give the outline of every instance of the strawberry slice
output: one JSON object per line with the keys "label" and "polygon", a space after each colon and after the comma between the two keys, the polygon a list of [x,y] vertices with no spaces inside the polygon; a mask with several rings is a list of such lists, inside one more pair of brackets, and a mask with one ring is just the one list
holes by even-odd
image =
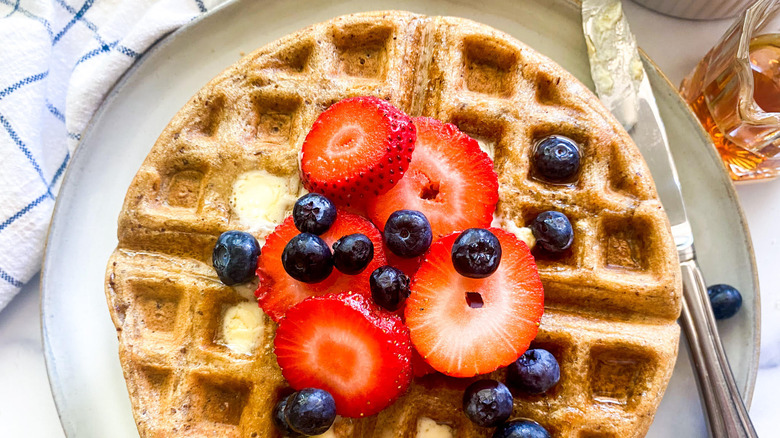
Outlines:
{"label": "strawberry slice", "polygon": [[424,257],[424,255],[418,257],[408,258],[404,258],[394,254],[391,250],[386,250],[385,255],[387,260],[387,264],[401,270],[405,274],[411,278],[413,277],[420,265]]}
{"label": "strawberry slice", "polygon": [[302,146],[301,165],[301,175],[304,186],[310,191],[324,194],[337,203],[344,205],[362,204],[364,199],[384,193],[398,183],[408,167],[415,146],[416,132],[415,126],[407,115],[387,102],[377,97],[366,96],[345,99],[332,105],[315,121]]}
{"label": "strawberry slice", "polygon": [[429,374],[438,372],[426,362],[414,348],[412,348],[411,363],[412,368],[414,377],[422,377]]}
{"label": "strawberry slice", "polygon": [[399,318],[371,304],[370,300],[358,294],[346,292],[339,294],[331,294],[307,299],[289,310],[279,324],[274,342],[277,359],[283,375],[295,390],[310,387],[324,389],[334,397],[337,414],[348,417],[361,417],[375,414],[391,404],[408,389],[412,376],[410,360],[412,352],[408,331]]}
{"label": "strawberry slice", "polygon": [[367,203],[367,215],[382,230],[389,216],[396,210],[407,209],[422,211],[429,220],[435,239],[459,230],[470,228],[484,228],[490,225],[498,198],[498,182],[492,161],[479,147],[478,143],[451,124],[445,124],[435,119],[421,117],[413,119],[417,129],[417,141],[410,166],[402,180],[385,194],[371,198]]}
{"label": "strawberry slice", "polygon": [[363,233],[374,243],[374,258],[362,272],[356,275],[343,274],[336,269],[322,282],[310,284],[295,280],[285,271],[281,261],[282,252],[289,241],[299,233],[294,224],[292,216],[287,217],[267,238],[258,261],[258,270],[259,284],[255,294],[258,299],[260,307],[275,321],[279,320],[289,308],[311,296],[349,291],[370,296],[369,278],[373,270],[386,264],[385,251],[380,232],[366,218],[338,209],[336,219],[329,229],[320,236],[329,246],[343,236],[356,233]]}
{"label": "strawberry slice", "polygon": [[405,318],[414,347],[433,368],[450,376],[467,377],[491,372],[514,361],[525,352],[536,335],[543,311],[543,287],[533,258],[527,246],[513,235],[500,229],[490,228],[502,245],[502,258],[497,271],[488,277],[481,279],[468,278],[456,273],[451,260],[451,249],[459,233],[454,233],[434,242],[412,281],[411,294],[406,303]]}

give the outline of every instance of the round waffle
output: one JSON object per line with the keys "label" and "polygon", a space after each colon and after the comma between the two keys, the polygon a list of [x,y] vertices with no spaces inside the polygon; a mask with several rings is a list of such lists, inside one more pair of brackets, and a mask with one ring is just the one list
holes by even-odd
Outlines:
{"label": "round waffle", "polygon": [[[160,136],[128,190],[118,227],[119,244],[108,263],[106,296],[119,339],[119,353],[139,431],[142,437],[193,436],[248,437],[279,436],[270,419],[274,403],[288,390],[273,353],[274,323],[264,315],[259,344],[246,355],[226,347],[220,333],[227,308],[247,300],[246,292],[220,283],[211,264],[211,252],[219,233],[231,229],[248,229],[231,208],[232,186],[240,174],[258,169],[296,181],[298,153],[310,125],[329,104],[356,95],[382,96],[411,116],[430,116],[453,124],[480,141],[493,157],[500,184],[497,216],[521,226],[546,209],[562,211],[571,219],[575,232],[574,246],[561,257],[536,259],[545,290],[545,314],[533,345],[551,351],[561,364],[561,381],[543,395],[516,394],[513,418],[531,418],[546,427],[553,437],[629,437],[645,435],[671,375],[677,354],[681,287],[673,239],[647,167],[631,139],[587,88],[555,63],[504,33],[466,19],[424,16],[394,11],[348,15],[306,28],[251,53],[208,83],[180,110]],[[338,418],[331,432],[340,437],[412,437],[431,424],[445,425],[458,437],[489,437],[493,430],[476,427],[462,414],[462,392],[472,380],[431,375],[416,379],[407,394],[376,416],[358,419]],[[551,134],[564,134],[582,145],[582,167],[576,182],[555,186],[536,177],[530,167],[530,152],[538,139]],[[503,369],[491,375],[503,381]]]}

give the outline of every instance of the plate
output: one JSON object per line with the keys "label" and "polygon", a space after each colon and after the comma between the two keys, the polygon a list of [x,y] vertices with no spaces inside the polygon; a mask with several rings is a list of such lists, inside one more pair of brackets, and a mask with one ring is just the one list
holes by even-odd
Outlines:
{"label": "plate", "polygon": [[[117,341],[104,298],[103,281],[106,262],[116,244],[117,220],[128,185],[157,137],[177,110],[206,82],[245,54],[271,41],[313,23],[351,12],[386,9],[402,9],[425,14],[462,16],[491,25],[510,34],[558,62],[592,89],[578,6],[571,1],[485,0],[474,2],[433,0],[355,1],[275,0],[263,1],[241,0],[226,5],[164,39],[126,74],[97,113],[71,163],[58,198],[48,239],[42,277],[42,320],[46,359],[53,395],[67,436],[74,437],[138,437],[117,353]],[[758,293],[755,266],[746,225],[733,189],[703,131],[663,75],[645,58],[677,162],[705,277],[711,282],[728,282],[743,291],[744,307],[739,315],[720,324],[722,335],[740,390],[750,400],[758,362]],[[686,348],[682,349],[667,393],[648,436],[706,436],[706,428]]]}

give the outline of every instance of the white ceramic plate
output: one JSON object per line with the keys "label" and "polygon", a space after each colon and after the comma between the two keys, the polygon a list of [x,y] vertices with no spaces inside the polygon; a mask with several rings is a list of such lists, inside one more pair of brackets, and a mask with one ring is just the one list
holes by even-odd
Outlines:
{"label": "white ceramic plate", "polygon": [[[138,437],[117,354],[117,341],[104,299],[103,279],[106,262],[116,244],[116,222],[128,185],[156,139],[173,115],[203,84],[246,53],[295,30],[338,15],[365,10],[402,9],[433,15],[452,15],[470,18],[506,31],[558,62],[585,83],[591,85],[578,5],[566,0],[542,1],[514,0],[446,1],[441,0],[345,1],[318,2],[314,0],[264,1],[240,0],[225,6],[168,37],[143,58],[126,75],[96,115],[69,168],[54,212],[42,277],[42,319],[46,358],[52,389],[65,432],[70,437]],[[758,291],[750,239],[733,189],[705,136],[672,87],[652,65],[647,65],[678,165],[705,277],[711,282],[730,282],[743,292],[744,307],[739,315],[721,324],[721,331],[739,387],[750,400],[758,361]],[[706,428],[687,352],[683,346],[673,377],[650,432],[650,437],[706,436]]]}

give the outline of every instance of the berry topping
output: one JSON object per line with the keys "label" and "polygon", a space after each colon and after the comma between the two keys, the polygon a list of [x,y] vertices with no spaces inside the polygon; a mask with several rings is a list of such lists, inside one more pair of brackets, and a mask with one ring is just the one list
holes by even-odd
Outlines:
{"label": "berry topping", "polygon": [[487,229],[479,228],[472,228],[461,233],[456,240],[452,248],[452,262],[455,269],[459,274],[471,278],[484,278],[489,276],[497,270],[501,259],[501,245],[497,237]]}
{"label": "berry topping", "polygon": [[295,226],[302,232],[320,235],[329,229],[335,220],[337,212],[336,208],[331,201],[324,196],[316,193],[310,193],[303,196],[296,201],[293,210],[293,215]]}
{"label": "berry topping", "polygon": [[550,435],[544,427],[533,421],[527,420],[515,420],[499,425],[492,436],[494,438],[550,438]]}
{"label": "berry topping", "polygon": [[543,310],[543,288],[534,260],[527,246],[513,235],[500,229],[490,228],[491,232],[499,239],[502,249],[502,261],[495,273],[484,279],[475,279],[462,276],[455,271],[451,261],[452,247],[459,234],[455,233],[434,242],[412,281],[411,294],[406,303],[405,318],[414,346],[423,358],[435,369],[450,376],[467,377],[491,372],[516,360],[526,349],[536,335]]}
{"label": "berry topping", "polygon": [[415,377],[421,377],[430,374],[438,372],[428,364],[420,355],[414,348],[412,349],[411,364],[414,376]]}
{"label": "berry topping", "polygon": [[742,303],[742,298],[740,292],[735,288],[726,284],[717,284],[707,288],[708,295],[710,300],[713,312],[716,319],[724,319],[729,318],[735,315],[741,307]]}
{"label": "berry topping", "polygon": [[283,436],[295,438],[303,436],[302,435],[294,431],[289,424],[286,414],[287,398],[282,398],[275,406],[272,412],[272,420],[277,429],[281,432]]}
{"label": "berry topping", "polygon": [[567,249],[572,245],[573,239],[573,228],[568,218],[562,213],[555,211],[546,211],[537,215],[530,227],[538,245],[545,250],[551,253],[559,253]]}
{"label": "berry topping", "polygon": [[560,378],[560,368],[556,359],[549,351],[542,349],[529,349],[519,358],[507,367],[507,384],[517,388],[527,393],[536,394],[540,394],[545,392],[557,384]]}
{"label": "berry topping", "polygon": [[286,422],[293,431],[301,434],[310,436],[322,434],[328,430],[334,422],[336,415],[336,407],[334,399],[327,391],[321,389],[311,388],[305,388],[290,395],[286,400],[286,405],[284,408],[284,415]]}
{"label": "berry topping", "polygon": [[369,238],[363,234],[355,233],[343,237],[333,243],[333,259],[335,267],[344,274],[354,275],[363,271],[373,258],[374,254],[374,248],[373,244]]}
{"label": "berry topping", "polygon": [[339,209],[336,219],[330,228],[319,237],[331,246],[341,236],[359,233],[369,237],[375,250],[373,259],[361,273],[356,275],[348,275],[334,269],[328,278],[318,283],[307,283],[296,280],[287,273],[282,264],[281,256],[287,243],[299,233],[291,215],[267,237],[257,264],[259,283],[256,293],[260,306],[274,321],[278,321],[289,308],[309,297],[323,294],[350,291],[370,297],[369,278],[374,269],[387,264],[381,233],[366,219]]}
{"label": "berry topping", "polygon": [[411,278],[413,277],[422,262],[424,255],[412,258],[404,258],[396,255],[391,251],[387,250],[385,254],[387,260],[387,264],[399,269]]}
{"label": "berry topping", "polygon": [[411,353],[408,330],[402,323],[400,318],[372,305],[369,300],[360,295],[345,292],[337,295],[333,294],[310,298],[291,308],[279,323],[274,342],[276,355],[283,375],[294,389],[316,387],[325,389],[334,397],[337,414],[348,417],[361,417],[375,414],[388,406],[407,390],[412,376],[410,361]]}
{"label": "berry topping", "polygon": [[240,231],[227,231],[220,235],[213,250],[212,257],[213,265],[219,278],[224,284],[229,285],[250,281],[254,276],[254,272],[257,265],[257,259],[261,252],[259,244],[253,235]]}
{"label": "berry topping", "polygon": [[370,278],[370,289],[373,300],[381,307],[392,312],[398,310],[410,293],[409,285],[410,281],[409,277],[400,270],[390,266],[382,266],[373,271]]}
{"label": "berry topping", "polygon": [[384,100],[374,97],[354,97],[335,103],[322,113],[314,123],[303,144],[300,167],[303,184],[311,192],[322,193],[338,203],[350,205],[363,198],[384,193],[397,184],[407,169],[415,146],[416,128],[408,116]]}
{"label": "berry topping", "polygon": [[295,279],[307,283],[317,283],[326,279],[331,273],[333,269],[333,259],[331,251],[326,242],[316,235],[309,233],[301,233],[290,240],[284,249],[281,258],[282,264],[286,272]]}
{"label": "berry topping", "polygon": [[494,380],[484,379],[473,383],[466,388],[463,398],[463,409],[466,416],[473,422],[482,427],[494,427],[507,420],[512,413],[513,405],[513,398],[508,388],[503,384]]}
{"label": "berry topping", "polygon": [[558,135],[551,135],[540,140],[536,145],[533,156],[533,163],[536,173],[547,180],[553,182],[566,182],[576,175],[580,167],[580,152],[576,143],[569,138]]}
{"label": "berry topping", "polygon": [[398,210],[391,214],[387,220],[384,227],[384,241],[388,249],[398,256],[405,258],[413,258],[421,255],[427,251],[431,244],[432,240],[431,226],[428,220],[424,214],[418,211],[410,210]]}
{"label": "berry topping", "polygon": [[492,161],[479,147],[478,143],[452,125],[428,118],[414,118],[417,129],[417,142],[410,166],[406,174],[397,185],[385,194],[371,199],[367,205],[368,215],[380,229],[393,212],[402,209],[409,209],[421,211],[430,222],[435,239],[456,231],[489,226],[498,200],[498,182]]}

